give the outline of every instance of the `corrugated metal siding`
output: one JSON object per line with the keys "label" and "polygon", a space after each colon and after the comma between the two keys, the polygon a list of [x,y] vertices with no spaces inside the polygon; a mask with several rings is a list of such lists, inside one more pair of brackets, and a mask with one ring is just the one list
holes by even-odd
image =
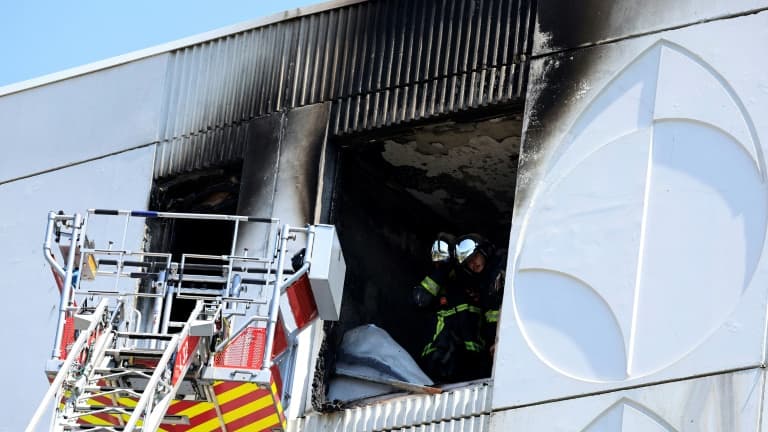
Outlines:
{"label": "corrugated metal siding", "polygon": [[483,384],[445,392],[441,394],[428,396],[412,396],[390,400],[367,406],[321,415],[314,414],[291,422],[289,430],[293,432],[392,431],[486,431],[491,407],[491,386]]}
{"label": "corrugated metal siding", "polygon": [[241,123],[212,129],[204,132],[175,137],[158,146],[154,169],[154,178],[169,174],[183,172],[192,169],[214,166],[221,163],[239,160],[243,154],[246,145],[249,123]]}
{"label": "corrugated metal siding", "polygon": [[519,97],[515,75],[520,73],[523,65],[513,65],[450,76],[412,85],[352,96],[336,101],[332,106],[331,128],[337,134],[356,132],[473,108],[504,102]]}
{"label": "corrugated metal siding", "polygon": [[[165,121],[161,133],[161,146],[179,146],[183,138],[227,127],[235,128],[255,117],[284,109],[332,101],[332,133],[344,134],[476,107],[513,100],[523,96],[527,78],[525,57],[531,49],[532,0],[373,0],[269,25],[189,47],[173,52],[166,82],[164,109]],[[171,173],[164,168],[181,167],[182,163],[162,160],[163,155],[178,157],[180,152],[162,150],[156,176]],[[240,149],[230,144],[229,149],[235,153]],[[216,145],[211,139],[204,145]],[[241,157],[234,153],[223,157]]]}
{"label": "corrugated metal siding", "polygon": [[465,418],[448,421],[416,425],[391,429],[364,429],[356,423],[341,423],[333,425],[328,424],[318,429],[317,426],[309,422],[289,421],[288,432],[361,432],[371,431],[392,432],[486,432],[489,430],[490,418],[489,414],[475,417]]}

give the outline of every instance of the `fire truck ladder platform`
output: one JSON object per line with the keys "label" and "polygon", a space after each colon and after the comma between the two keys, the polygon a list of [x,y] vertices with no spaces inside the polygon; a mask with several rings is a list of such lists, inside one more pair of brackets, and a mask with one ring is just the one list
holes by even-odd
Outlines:
{"label": "fire truck ladder platform", "polygon": [[[58,322],[52,354],[46,369],[51,385],[26,430],[32,432],[53,404],[50,431],[77,431],[236,430],[246,423],[273,430],[285,430],[282,404],[288,395],[281,389],[280,368],[291,371],[294,336],[301,328],[285,329],[280,308],[282,296],[298,289],[309,292],[308,275],[315,234],[313,225],[301,228],[278,224],[280,220],[241,216],[91,209],[84,215],[49,212],[43,250],[61,292]],[[147,245],[129,248],[129,239],[144,238],[147,219],[229,221],[234,234],[228,255],[182,254],[176,262],[172,253],[145,251]],[[95,242],[87,231],[97,218],[123,218],[122,224],[98,225],[102,233],[107,225],[122,232],[120,241]],[[285,269],[288,243],[303,235],[304,258],[296,270]],[[238,245],[238,234],[244,224],[258,224],[266,244]],[[169,317],[178,298],[195,304],[186,321],[176,322]],[[234,403],[238,401],[261,401],[261,418]],[[53,244],[58,244],[63,264],[58,263]],[[264,255],[249,255],[249,251],[264,251]],[[242,397],[232,401],[234,393]]]}

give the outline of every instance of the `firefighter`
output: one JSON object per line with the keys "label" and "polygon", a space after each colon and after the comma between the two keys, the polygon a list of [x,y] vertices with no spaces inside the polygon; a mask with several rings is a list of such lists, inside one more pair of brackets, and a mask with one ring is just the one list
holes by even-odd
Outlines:
{"label": "firefighter", "polygon": [[427,308],[435,306],[437,299],[445,293],[445,288],[453,276],[453,255],[455,243],[455,238],[452,234],[442,232],[437,235],[431,247],[431,255],[432,267],[429,273],[413,288],[412,292],[413,302],[420,308]]}
{"label": "firefighter", "polygon": [[502,256],[488,240],[477,234],[468,234],[458,238],[454,244],[452,270],[441,286],[443,291],[438,292],[435,310],[435,325],[433,335],[422,351],[420,363],[436,383],[446,383],[472,380],[490,376],[498,313],[503,291],[503,271]]}

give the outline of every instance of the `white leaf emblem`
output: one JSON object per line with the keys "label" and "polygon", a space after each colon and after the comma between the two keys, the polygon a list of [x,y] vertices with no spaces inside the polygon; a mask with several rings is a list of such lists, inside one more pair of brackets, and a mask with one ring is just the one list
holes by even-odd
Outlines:
{"label": "white leaf emblem", "polygon": [[683,48],[662,40],[641,54],[605,86],[574,123],[567,138],[551,158],[524,220],[514,284],[515,307],[527,342],[542,360],[561,373],[579,379],[600,382],[622,380],[651,374],[685,357],[722,324],[748,287],[762,251],[766,230],[767,209],[764,161],[752,122],[733,89],[713,68]]}
{"label": "white leaf emblem", "polygon": [[626,399],[622,399],[610,407],[582,431],[584,432],[675,432],[675,429],[659,416],[646,408],[632,401]]}

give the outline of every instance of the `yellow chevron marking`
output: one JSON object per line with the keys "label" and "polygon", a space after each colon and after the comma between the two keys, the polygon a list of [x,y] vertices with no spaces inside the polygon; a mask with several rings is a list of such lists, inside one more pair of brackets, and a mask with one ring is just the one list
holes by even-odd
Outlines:
{"label": "yellow chevron marking", "polygon": [[209,420],[199,425],[187,430],[187,432],[211,432],[220,429],[219,417],[214,418]]}
{"label": "yellow chevron marking", "polygon": [[87,416],[82,416],[80,419],[85,423],[89,425],[110,426],[113,424],[110,422],[95,416],[91,415],[85,415]]}
{"label": "yellow chevron marking", "polygon": [[258,389],[258,388],[255,384],[245,383],[244,384],[229,390],[223,393],[216,395],[216,398],[220,406],[228,402],[238,398]]}
{"label": "yellow chevron marking", "polygon": [[191,419],[191,418],[213,409],[213,404],[206,402],[200,402],[190,407],[175,414],[179,416],[185,416]]}
{"label": "yellow chevron marking", "polygon": [[278,393],[276,383],[272,380],[271,386],[272,394],[274,398],[275,403],[274,401],[276,408],[277,406],[277,411],[280,417],[282,417],[283,413],[283,407],[282,409],[281,399]]}
{"label": "yellow chevron marking", "polygon": [[259,432],[263,430],[267,427],[272,425],[279,424],[279,419],[277,414],[272,414],[268,416],[253,423],[248,424],[241,428],[240,428],[232,432]]}
{"label": "yellow chevron marking", "polygon": [[118,404],[122,406],[132,408],[136,406],[137,405],[137,401],[133,399],[125,397],[120,397],[122,398],[118,398]]}
{"label": "yellow chevron marking", "polygon": [[[225,423],[228,423],[243,417],[253,412],[269,406],[272,404],[272,400],[271,396],[266,396],[244,405],[234,410],[228,412],[223,415],[223,419]],[[219,426],[219,422],[218,418],[213,418],[195,427],[188,430],[187,432],[209,432],[215,430]]]}
{"label": "yellow chevron marking", "polygon": [[265,396],[260,398],[253,402],[244,405],[223,415],[225,422],[229,422],[236,419],[243,417],[254,412],[270,406],[272,405],[272,398],[269,396]]}

